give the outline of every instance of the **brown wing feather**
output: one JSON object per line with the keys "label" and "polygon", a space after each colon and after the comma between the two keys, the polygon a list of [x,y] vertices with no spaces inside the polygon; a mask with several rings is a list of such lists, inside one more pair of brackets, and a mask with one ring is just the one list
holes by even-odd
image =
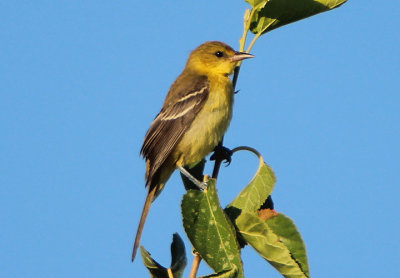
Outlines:
{"label": "brown wing feather", "polygon": [[175,90],[176,99],[171,99],[170,92],[167,97],[168,102],[165,102],[163,107],[160,112],[153,121],[145,137],[143,145],[141,149],[141,154],[146,160],[148,164],[146,175],[147,185],[153,184],[152,180],[161,166],[179,142],[185,132],[190,126],[207,99],[209,93],[208,86],[208,79],[204,76],[195,76],[191,77],[185,76],[187,83],[175,82],[171,87],[170,91]]}

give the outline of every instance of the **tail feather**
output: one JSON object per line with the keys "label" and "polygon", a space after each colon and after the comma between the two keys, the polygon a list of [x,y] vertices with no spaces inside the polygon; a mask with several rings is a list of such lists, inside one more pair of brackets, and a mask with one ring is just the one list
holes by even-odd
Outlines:
{"label": "tail feather", "polygon": [[131,257],[132,262],[134,261],[139,245],[142,232],[148,213],[156,192],[157,190],[157,186],[152,186],[154,187],[149,187],[149,191],[147,194],[143,208],[139,223],[137,230],[134,244],[132,254],[132,259]]}

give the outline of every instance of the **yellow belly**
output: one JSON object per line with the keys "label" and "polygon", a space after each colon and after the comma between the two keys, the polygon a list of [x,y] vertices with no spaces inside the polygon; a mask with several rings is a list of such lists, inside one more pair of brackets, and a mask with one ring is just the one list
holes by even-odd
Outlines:
{"label": "yellow belly", "polygon": [[232,116],[233,96],[231,81],[226,77],[219,77],[224,79],[217,82],[209,82],[212,84],[224,84],[221,86],[215,87],[211,86],[208,98],[205,105],[196,117],[194,121],[177,146],[173,155],[182,165],[190,167],[198,162],[208,154],[211,152],[221,139],[228,127]]}

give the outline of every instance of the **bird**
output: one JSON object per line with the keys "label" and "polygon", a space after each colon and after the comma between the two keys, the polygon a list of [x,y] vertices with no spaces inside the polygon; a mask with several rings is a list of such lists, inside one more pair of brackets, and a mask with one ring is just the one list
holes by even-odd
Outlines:
{"label": "bird", "polygon": [[144,225],[151,205],[154,200],[161,192],[172,173],[177,169],[202,189],[204,184],[196,180],[185,168],[191,168],[211,152],[222,138],[227,129],[232,117],[233,97],[234,92],[230,76],[239,62],[255,56],[248,53],[235,51],[232,47],[222,42],[216,41],[208,41],[195,48],[189,55],[184,69],[171,86],[163,103],[161,110],[153,120],[145,136],[140,153],[145,160],[146,166],[145,176],[147,193],[136,234],[131,258],[132,262],[134,261]]}

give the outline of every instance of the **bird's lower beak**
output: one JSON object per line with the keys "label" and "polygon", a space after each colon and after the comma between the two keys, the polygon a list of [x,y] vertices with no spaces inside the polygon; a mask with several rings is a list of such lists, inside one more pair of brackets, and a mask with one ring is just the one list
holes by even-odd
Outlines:
{"label": "bird's lower beak", "polygon": [[248,53],[240,52],[235,52],[234,56],[232,58],[231,56],[231,61],[234,62],[242,61],[242,60],[255,57],[254,55]]}

